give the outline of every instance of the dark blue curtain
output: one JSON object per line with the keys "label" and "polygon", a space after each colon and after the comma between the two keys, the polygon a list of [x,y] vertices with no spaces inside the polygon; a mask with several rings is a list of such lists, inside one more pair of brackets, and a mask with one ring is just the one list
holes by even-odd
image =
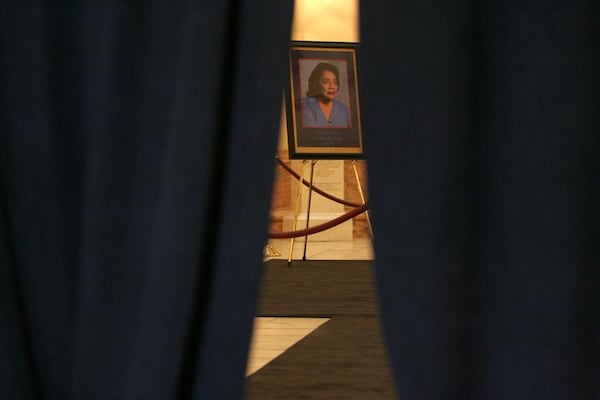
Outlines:
{"label": "dark blue curtain", "polygon": [[362,109],[369,170],[370,205],[374,222],[377,278],[385,335],[401,399],[600,399],[600,216],[600,90],[600,9],[597,1],[421,1],[371,0],[362,2],[361,58]]}
{"label": "dark blue curtain", "polygon": [[261,250],[267,239],[268,215],[292,8],[292,1],[258,0],[246,2],[216,0],[155,2],[135,1],[74,2],[69,5],[34,1],[2,1],[0,12],[0,399],[233,399],[242,397],[247,354],[260,276]]}
{"label": "dark blue curtain", "polygon": [[[81,2],[64,7],[34,1],[0,2],[0,399],[237,399],[243,396],[243,377],[258,288],[262,246],[266,240],[271,183],[292,7],[291,1],[260,0],[259,1]],[[453,1],[449,2],[370,0],[361,5],[360,83],[366,149],[369,162],[370,201],[376,237],[376,271],[386,342],[402,399],[600,399],[599,192],[599,9],[596,1]]]}

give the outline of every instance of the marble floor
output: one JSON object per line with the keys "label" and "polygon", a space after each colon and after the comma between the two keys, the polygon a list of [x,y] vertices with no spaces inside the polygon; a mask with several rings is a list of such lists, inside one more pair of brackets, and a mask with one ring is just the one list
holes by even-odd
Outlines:
{"label": "marble floor", "polygon": [[256,317],[254,323],[254,330],[246,374],[249,375],[257,371],[274,359],[321,325],[329,320],[329,318],[304,318]]}
{"label": "marble floor", "polygon": [[[259,317],[254,320],[254,328],[246,374],[249,375],[259,370],[328,320],[328,318],[303,318]],[[349,241],[311,241],[310,237],[306,247],[306,259],[331,260],[369,260],[374,259],[371,239],[356,239]],[[264,260],[275,259],[288,259],[290,252],[290,239],[277,239],[270,241],[264,252]],[[302,259],[304,254],[304,240],[294,240],[292,259],[297,260]]]}
{"label": "marble floor", "polygon": [[[374,255],[371,240],[367,238],[362,238],[346,241],[311,241],[309,236],[309,240],[306,247],[306,258],[317,260],[370,260],[374,259]],[[290,239],[273,239],[269,241],[269,246],[277,251],[278,255],[265,255],[265,260],[272,259],[287,259],[290,251]],[[302,259],[304,254],[304,240],[301,238],[294,241],[293,251],[292,256],[293,260]]]}

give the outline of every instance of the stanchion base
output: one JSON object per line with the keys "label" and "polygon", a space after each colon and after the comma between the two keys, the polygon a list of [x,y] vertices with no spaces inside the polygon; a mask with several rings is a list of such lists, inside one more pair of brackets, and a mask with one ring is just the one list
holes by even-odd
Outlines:
{"label": "stanchion base", "polygon": [[263,252],[263,256],[268,257],[277,257],[282,255],[272,246],[268,244],[264,247]]}

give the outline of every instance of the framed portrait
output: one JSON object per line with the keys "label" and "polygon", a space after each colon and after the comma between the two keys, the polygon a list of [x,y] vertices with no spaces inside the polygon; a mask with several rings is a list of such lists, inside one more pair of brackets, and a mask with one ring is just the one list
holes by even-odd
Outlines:
{"label": "framed portrait", "polygon": [[357,43],[303,42],[292,42],[289,51],[289,79],[285,94],[289,155],[290,159],[363,159],[363,146],[359,98],[357,67]]}

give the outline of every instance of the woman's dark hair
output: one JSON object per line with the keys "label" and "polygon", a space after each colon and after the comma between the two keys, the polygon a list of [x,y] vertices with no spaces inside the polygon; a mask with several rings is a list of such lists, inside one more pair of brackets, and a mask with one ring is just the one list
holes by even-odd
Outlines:
{"label": "woman's dark hair", "polygon": [[329,71],[335,74],[339,86],[339,71],[337,67],[329,63],[319,63],[313,70],[309,78],[308,84],[308,90],[305,94],[309,97],[318,97],[321,95],[321,91],[320,80],[321,76],[324,71]]}

